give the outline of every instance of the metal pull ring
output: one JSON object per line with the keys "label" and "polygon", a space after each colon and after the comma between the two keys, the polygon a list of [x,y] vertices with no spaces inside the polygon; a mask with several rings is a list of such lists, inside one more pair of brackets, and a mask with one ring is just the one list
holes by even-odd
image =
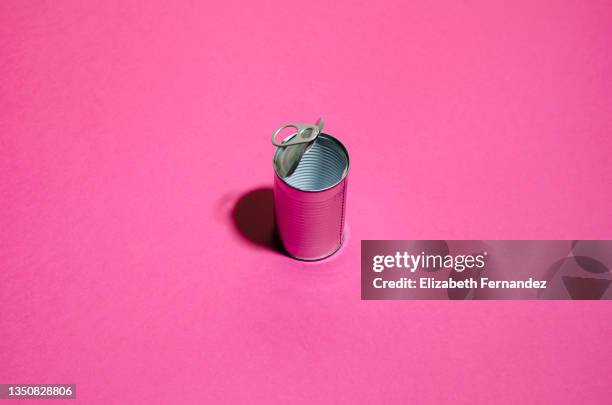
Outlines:
{"label": "metal pull ring", "polygon": [[[293,123],[287,124],[282,126],[275,131],[272,136],[272,142],[275,147],[285,147],[300,144],[310,143],[310,142],[314,141],[321,132],[324,124],[322,118],[319,118],[316,125]],[[279,133],[286,128],[295,128],[297,131],[291,139],[285,142],[278,142],[276,138]]]}

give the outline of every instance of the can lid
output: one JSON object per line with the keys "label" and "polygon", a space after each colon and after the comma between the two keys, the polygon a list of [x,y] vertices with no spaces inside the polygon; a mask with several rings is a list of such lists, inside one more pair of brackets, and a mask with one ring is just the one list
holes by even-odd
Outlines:
{"label": "can lid", "polygon": [[[318,136],[322,132],[324,121],[320,117],[315,125],[309,124],[300,124],[294,123],[283,125],[274,132],[272,136],[272,144],[278,148],[282,148],[281,154],[280,152],[274,161],[276,171],[280,177],[288,177],[294,172],[298,165],[304,154],[308,152]],[[286,128],[295,128],[297,131],[278,143],[276,138],[279,133]]]}

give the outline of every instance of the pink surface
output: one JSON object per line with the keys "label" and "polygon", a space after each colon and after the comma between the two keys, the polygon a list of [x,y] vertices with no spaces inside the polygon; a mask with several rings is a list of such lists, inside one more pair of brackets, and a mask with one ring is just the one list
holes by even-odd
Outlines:
{"label": "pink surface", "polygon": [[[612,152],[612,9],[610,1],[428,2],[232,2],[107,2],[99,6],[85,2],[1,1],[0,10],[0,383],[76,383],[80,403],[412,403],[603,403],[611,400],[612,302],[368,302],[359,300],[360,239],[502,239],[611,238]],[[327,119],[327,131],[343,140],[351,153],[347,212],[348,240],[338,255],[317,264],[296,262],[270,248],[265,237],[244,227],[268,226],[267,195],[273,181],[271,131],[284,122],[313,122],[321,114]],[[252,216],[242,212],[238,230],[232,216],[254,189],[258,196]]]}

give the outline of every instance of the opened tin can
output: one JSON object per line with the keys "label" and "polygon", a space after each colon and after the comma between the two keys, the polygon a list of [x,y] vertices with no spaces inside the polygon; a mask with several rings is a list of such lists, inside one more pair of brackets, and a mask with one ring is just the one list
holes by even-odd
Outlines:
{"label": "opened tin can", "polygon": [[[300,124],[289,124],[283,126],[273,133],[272,142],[276,147],[273,160],[275,173],[274,188],[274,207],[276,226],[279,238],[288,255],[301,260],[319,260],[329,256],[339,249],[343,241],[344,231],[347,179],[349,167],[349,155],[344,145],[331,135],[322,132],[323,121],[319,120],[316,125]],[[298,130],[279,143],[276,139],[277,135],[288,126]]]}

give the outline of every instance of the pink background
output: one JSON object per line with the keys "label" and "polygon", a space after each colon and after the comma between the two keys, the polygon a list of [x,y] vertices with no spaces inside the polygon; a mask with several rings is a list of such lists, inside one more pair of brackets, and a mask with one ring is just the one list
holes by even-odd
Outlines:
{"label": "pink background", "polygon": [[[608,1],[319,2],[131,2],[122,0],[96,5],[81,1],[1,1],[0,12],[0,383],[76,383],[80,403],[437,403],[604,403],[612,396],[612,302],[360,302],[360,239],[504,239],[611,238],[612,152],[612,4]],[[237,202],[251,191],[272,186],[270,132],[286,122],[313,122],[321,114],[327,119],[327,131],[345,141],[351,155],[347,209],[347,243],[334,258],[315,264],[297,262],[243,236],[231,217]]]}

